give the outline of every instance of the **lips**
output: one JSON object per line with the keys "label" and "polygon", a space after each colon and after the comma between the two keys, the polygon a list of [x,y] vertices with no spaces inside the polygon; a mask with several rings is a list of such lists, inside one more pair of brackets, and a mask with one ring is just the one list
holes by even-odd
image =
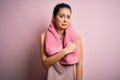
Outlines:
{"label": "lips", "polygon": [[67,24],[62,24],[63,26],[67,26]]}

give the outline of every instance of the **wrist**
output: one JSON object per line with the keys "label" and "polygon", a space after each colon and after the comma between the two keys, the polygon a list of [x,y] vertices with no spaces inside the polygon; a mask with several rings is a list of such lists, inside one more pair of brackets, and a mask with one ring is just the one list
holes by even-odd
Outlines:
{"label": "wrist", "polygon": [[63,50],[63,51],[65,55],[68,53],[65,47]]}

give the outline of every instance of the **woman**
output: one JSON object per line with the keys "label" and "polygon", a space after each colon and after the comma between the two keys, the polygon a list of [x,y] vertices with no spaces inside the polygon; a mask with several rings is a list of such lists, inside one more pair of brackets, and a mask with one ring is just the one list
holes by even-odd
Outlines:
{"label": "woman", "polygon": [[42,63],[45,69],[46,67],[47,71],[47,74],[46,79],[49,80],[82,80],[82,45],[80,37],[77,33],[77,36],[76,33],[72,27],[72,25],[70,23],[72,11],[70,6],[68,4],[64,3],[61,3],[56,5],[53,11],[53,14],[52,21],[46,32],[43,32],[40,37],[40,54]]}

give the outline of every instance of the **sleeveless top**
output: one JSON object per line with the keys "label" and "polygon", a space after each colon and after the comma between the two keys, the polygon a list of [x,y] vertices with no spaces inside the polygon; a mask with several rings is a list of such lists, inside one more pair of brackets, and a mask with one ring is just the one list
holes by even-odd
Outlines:
{"label": "sleeveless top", "polygon": [[56,64],[48,68],[47,73],[47,75],[46,80],[76,80],[76,64],[68,65],[63,65],[58,62]]}

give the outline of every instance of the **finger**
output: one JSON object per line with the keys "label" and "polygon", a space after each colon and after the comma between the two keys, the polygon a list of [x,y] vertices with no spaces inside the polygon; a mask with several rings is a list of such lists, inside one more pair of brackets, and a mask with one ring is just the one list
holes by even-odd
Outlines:
{"label": "finger", "polygon": [[72,42],[68,42],[68,45],[72,44]]}
{"label": "finger", "polygon": [[76,39],[73,43],[74,44],[78,43],[77,42]]}

